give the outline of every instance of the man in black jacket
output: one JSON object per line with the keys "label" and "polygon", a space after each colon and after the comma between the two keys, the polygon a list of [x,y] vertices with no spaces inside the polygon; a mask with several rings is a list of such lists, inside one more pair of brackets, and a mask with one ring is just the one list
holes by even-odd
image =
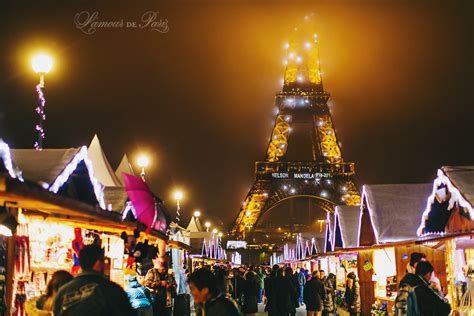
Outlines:
{"label": "man in black jacket", "polygon": [[192,296],[193,295],[195,303],[201,305],[201,310],[198,311],[197,315],[199,316],[203,315],[208,316],[241,316],[239,309],[234,301],[228,298],[219,291],[216,277],[210,270],[203,268],[194,272],[188,277],[188,282]]}
{"label": "man in black jacket", "polygon": [[280,269],[278,265],[274,265],[270,274],[264,280],[264,285],[265,295],[267,300],[265,308],[265,311],[268,312],[268,316],[278,315],[277,303],[276,294],[276,281],[277,271]]}
{"label": "man in black jacket", "polygon": [[401,280],[400,287],[404,286],[405,284],[415,288],[415,292],[420,313],[424,316],[442,316],[449,315],[451,311],[451,307],[449,303],[435,292],[430,286],[430,280],[434,271],[433,265],[426,261],[421,261],[416,266],[415,274],[409,273]]}
{"label": "man in black jacket", "polygon": [[104,274],[104,252],[99,246],[95,245],[84,246],[79,255],[79,262],[82,272],[71,281],[60,289],[55,299],[53,309],[54,315],[69,316],[81,316],[85,315],[89,316],[110,315],[127,316],[136,314],[132,308],[125,292],[120,286],[108,280]]}

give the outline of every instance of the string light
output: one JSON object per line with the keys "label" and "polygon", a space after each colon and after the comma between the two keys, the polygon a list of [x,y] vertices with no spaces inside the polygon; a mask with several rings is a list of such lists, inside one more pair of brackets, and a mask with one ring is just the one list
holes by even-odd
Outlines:
{"label": "string light", "polygon": [[0,139],[0,158],[2,159],[3,163],[9,174],[11,178],[17,178],[21,181],[23,182],[24,181],[20,173],[17,174],[14,170],[9,146],[4,141]]}
{"label": "string light", "polygon": [[71,175],[77,168],[78,164],[83,160],[86,165],[90,181],[93,185],[95,195],[98,201],[101,208],[106,209],[104,200],[104,196],[103,187],[95,177],[93,172],[93,168],[92,163],[88,157],[88,151],[86,146],[82,146],[78,153],[73,157],[72,161],[67,164],[60,175],[56,178],[51,186],[50,185],[49,191],[57,193],[59,190],[67,181]]}
{"label": "string light", "polygon": [[36,87],[36,91],[38,95],[39,103],[35,110],[39,117],[39,122],[35,127],[35,128],[38,133],[38,139],[39,140],[34,143],[34,148],[37,150],[42,150],[42,145],[43,141],[45,138],[45,132],[43,128],[43,122],[44,122],[46,118],[44,110],[45,104],[46,106],[46,101],[42,89],[42,85],[40,82]]}

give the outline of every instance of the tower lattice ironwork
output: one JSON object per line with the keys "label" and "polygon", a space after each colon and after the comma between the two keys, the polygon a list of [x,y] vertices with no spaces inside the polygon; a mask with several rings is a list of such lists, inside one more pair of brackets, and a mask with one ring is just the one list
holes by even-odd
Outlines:
{"label": "tower lattice ironwork", "polygon": [[[256,162],[255,175],[255,182],[246,197],[235,220],[231,233],[235,236],[240,238],[245,237],[246,231],[251,231],[254,226],[264,214],[283,201],[295,197],[314,197],[320,208],[328,212],[333,212],[336,205],[360,205],[360,196],[353,179],[355,172],[355,164],[350,162],[344,162],[329,108],[327,103],[330,96],[323,88],[319,57],[318,37],[307,25],[306,29],[304,27],[296,29],[292,41],[286,44],[287,55],[285,72],[282,90],[276,94],[275,103],[278,111],[266,154],[266,161]],[[287,161],[286,158],[292,124],[301,123],[308,123],[311,127],[312,153],[312,161]]]}

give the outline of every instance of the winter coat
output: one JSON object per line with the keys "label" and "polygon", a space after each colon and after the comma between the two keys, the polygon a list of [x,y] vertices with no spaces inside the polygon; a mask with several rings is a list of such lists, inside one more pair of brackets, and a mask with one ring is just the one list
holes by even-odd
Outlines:
{"label": "winter coat", "polygon": [[264,285],[265,295],[267,299],[267,302],[265,307],[265,311],[271,313],[276,312],[278,311],[276,303],[277,302],[276,293],[276,276],[272,275],[270,275],[266,277],[264,281]]}
{"label": "winter coat", "polygon": [[142,309],[152,309],[153,303],[153,297],[149,291],[149,290],[139,283],[136,276],[130,276],[126,279],[128,284],[126,288],[126,292],[129,298],[132,308],[137,309],[135,310]]}
{"label": "winter coat", "polygon": [[235,301],[231,299],[227,298],[224,295],[220,294],[219,295],[205,302],[203,306],[199,309],[197,311],[196,315],[199,316],[205,315],[206,316],[224,316],[222,315],[231,316],[241,316],[239,309]]}
{"label": "winter coat", "polygon": [[244,314],[251,313],[257,313],[258,311],[258,302],[259,292],[260,288],[259,283],[257,280],[247,280],[244,286],[243,293],[244,297],[243,302],[243,306],[242,310]]}
{"label": "winter coat", "polygon": [[232,298],[237,301],[239,302],[241,298],[242,295],[245,282],[245,279],[241,276],[239,275],[235,276],[235,275],[229,280],[231,280],[232,292]]}
{"label": "winter coat", "polygon": [[322,282],[315,278],[313,278],[309,281],[308,281],[304,287],[303,296],[304,302],[306,306],[306,311],[323,311],[323,302],[326,297],[326,293],[324,285]]}
{"label": "winter coat", "polygon": [[51,316],[53,315],[52,311],[50,311],[42,309],[42,306],[38,306],[43,304],[39,304],[39,301],[42,301],[44,303],[45,299],[46,299],[44,295],[40,297],[34,297],[28,300],[25,304],[25,310],[28,316]]}
{"label": "winter coat", "polygon": [[416,287],[415,292],[419,308],[421,315],[425,316],[442,316],[449,315],[451,311],[451,307],[449,303],[444,299],[437,294],[434,290],[430,288],[429,283],[419,276],[409,273],[400,281],[400,287],[406,284],[412,287]]}
{"label": "winter coat", "polygon": [[284,277],[277,277],[275,282],[276,286],[276,301],[277,311],[281,313],[292,313],[296,312],[296,304],[298,296],[297,289],[293,280],[292,276],[288,276]]}
{"label": "winter coat", "polygon": [[360,290],[360,288],[358,280],[354,280],[352,289],[350,289],[346,284],[346,287],[344,295],[344,300],[347,305],[349,312],[354,313],[360,313],[361,311]]}
{"label": "winter coat", "polygon": [[[176,296],[176,282],[172,274],[166,273],[168,272],[160,273],[158,269],[154,268],[148,271],[145,277],[144,285],[152,294],[154,298],[153,307],[154,315],[161,315],[164,311],[172,308],[172,298]],[[165,281],[167,285],[163,286],[161,283],[161,281]]]}
{"label": "winter coat", "polygon": [[333,283],[331,279],[327,278],[326,279],[323,284],[324,284],[326,297],[325,297],[323,305],[323,310],[329,312],[333,312],[335,308],[334,307],[334,296],[335,292],[333,287]]}
{"label": "winter coat", "polygon": [[115,283],[110,281],[103,275],[93,271],[88,271],[82,273],[75,277],[72,281],[60,288],[54,301],[53,311],[55,316],[81,316],[85,315],[90,316],[95,316],[110,315],[123,316],[136,315],[135,311],[131,306],[127,295],[121,287]]}

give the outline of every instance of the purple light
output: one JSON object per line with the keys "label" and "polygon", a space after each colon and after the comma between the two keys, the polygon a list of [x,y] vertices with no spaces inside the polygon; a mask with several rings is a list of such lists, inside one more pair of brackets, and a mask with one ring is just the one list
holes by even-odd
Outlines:
{"label": "purple light", "polygon": [[44,109],[46,102],[43,91],[42,92],[42,87],[41,83],[36,86],[36,90],[38,94],[39,104],[35,110],[38,114],[39,118],[39,122],[35,127],[35,129],[38,133],[38,139],[39,140],[34,143],[34,148],[37,150],[42,150],[42,145],[43,141],[45,138],[45,133],[43,127],[43,122],[45,121],[46,117],[44,111]]}

